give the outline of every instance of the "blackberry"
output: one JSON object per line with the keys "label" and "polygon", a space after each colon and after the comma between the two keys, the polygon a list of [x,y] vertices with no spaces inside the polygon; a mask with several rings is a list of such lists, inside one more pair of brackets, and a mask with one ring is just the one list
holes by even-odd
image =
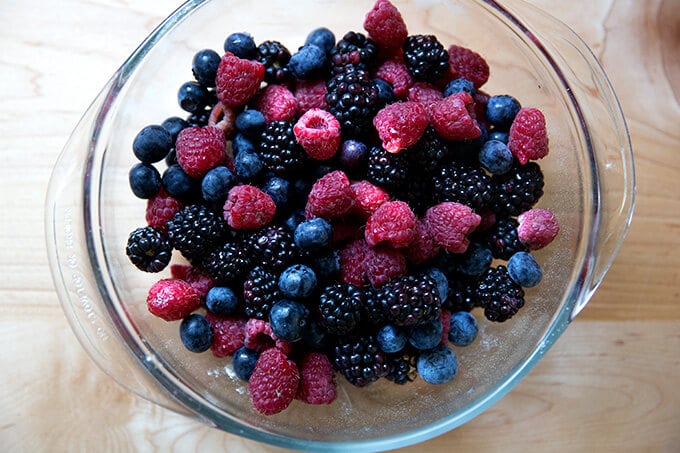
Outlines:
{"label": "blackberry", "polygon": [[409,167],[419,169],[427,174],[433,174],[441,168],[446,160],[449,150],[447,144],[430,125],[428,126],[424,134],[417,143],[404,151],[408,157]]}
{"label": "blackberry", "polygon": [[357,66],[367,70],[374,66],[376,62],[378,54],[378,50],[376,45],[373,40],[367,38],[364,34],[352,31],[348,31],[337,43],[331,50],[331,54],[332,70],[334,74],[338,74],[344,70],[345,66],[349,64]]}
{"label": "blackberry", "polygon": [[388,190],[397,189],[404,186],[409,179],[408,170],[408,162],[406,157],[403,153],[395,154],[390,153],[380,146],[374,146],[369,150],[367,168],[367,179],[371,182]]}
{"label": "blackberry", "polygon": [[239,282],[247,271],[250,265],[250,261],[247,249],[242,241],[229,241],[216,248],[204,256],[201,266],[213,279],[217,285],[232,285]]}
{"label": "blackberry", "polygon": [[138,228],[131,232],[128,238],[126,249],[126,253],[131,262],[139,269],[146,272],[160,272],[169,264],[172,253],[172,248],[165,234],[159,229],[149,226]]}
{"label": "blackberry", "polygon": [[342,282],[327,286],[320,292],[319,301],[320,321],[322,326],[330,333],[338,335],[344,335],[352,331],[360,323],[361,305],[361,290],[354,286],[346,283]]}
{"label": "blackberry", "polygon": [[414,381],[417,376],[417,372],[415,364],[415,357],[409,353],[405,353],[388,357],[389,371],[385,377],[396,384],[402,385]]}
{"label": "blackberry", "polygon": [[249,318],[253,318],[267,320],[272,305],[282,298],[278,286],[277,280],[277,275],[260,266],[255,266],[247,275],[243,283],[243,291],[244,309],[245,313]]}
{"label": "blackberry", "polygon": [[481,168],[477,168],[466,164],[455,161],[443,167],[434,178],[433,185],[439,202],[455,202],[467,205],[476,210],[485,207],[492,199],[493,195],[491,179]]}
{"label": "blackberry", "polygon": [[363,320],[376,325],[384,323],[384,314],[377,298],[377,291],[371,286],[362,287],[362,315]]}
{"label": "blackberry", "polygon": [[439,295],[436,281],[426,273],[417,273],[403,276],[392,280],[376,289],[376,303],[389,323],[399,326],[408,326],[425,323],[438,317],[441,310],[441,300]]}
{"label": "blackberry", "polygon": [[286,176],[295,173],[303,168],[305,161],[305,155],[304,151],[297,141],[293,131],[293,123],[281,120],[268,123],[261,135],[260,149],[259,153],[262,161],[267,169],[280,176]]}
{"label": "blackberry", "polygon": [[442,305],[443,308],[448,309],[452,314],[460,311],[470,312],[474,307],[479,305],[476,293],[477,278],[456,274],[448,278],[448,294],[446,299]]}
{"label": "blackberry", "polygon": [[291,79],[289,70],[287,66],[292,54],[283,44],[278,41],[272,40],[263,41],[257,48],[256,55],[256,60],[265,65],[265,74],[264,78],[265,82],[272,84],[282,84]]}
{"label": "blackberry", "polygon": [[167,223],[167,230],[171,245],[182,253],[187,259],[192,260],[198,258],[222,241],[228,232],[228,227],[224,218],[214,212],[206,206],[201,204],[192,204],[177,212]]}
{"label": "blackberry", "polygon": [[367,70],[350,65],[346,67],[344,71],[330,78],[326,83],[327,91],[325,98],[331,112],[340,122],[342,132],[346,136],[358,136],[372,127],[372,120],[379,102],[379,94],[378,89]]}
{"label": "blackberry", "polygon": [[518,223],[516,219],[510,218],[498,219],[484,234],[485,243],[491,251],[494,258],[507,260],[515,253],[521,251],[527,251],[527,247],[519,240],[517,231]]}
{"label": "blackberry", "polygon": [[298,261],[302,258],[302,253],[295,243],[293,236],[289,229],[284,226],[276,224],[272,224],[251,234],[248,240],[248,251],[252,257],[254,262],[262,263],[260,265],[266,269],[273,272],[279,272]]}
{"label": "blackberry", "polygon": [[503,322],[515,315],[525,302],[523,289],[511,279],[505,266],[500,265],[495,268],[491,268],[479,279],[476,291],[477,296],[484,309],[484,315],[488,320],[498,322]]}
{"label": "blackberry", "polygon": [[386,354],[381,351],[378,345],[377,341],[373,335],[366,335],[357,337],[347,336],[339,337],[336,341],[333,350],[333,361],[334,365],[345,377],[350,383],[358,387],[362,387],[367,385],[388,374],[390,369]]}
{"label": "blackberry", "polygon": [[391,191],[391,195],[400,200],[407,202],[415,214],[420,216],[424,214],[428,208],[437,203],[433,195],[433,182],[430,174],[411,167],[408,172],[409,176],[403,185],[396,188]]}
{"label": "blackberry", "polygon": [[489,207],[498,215],[503,216],[516,216],[532,208],[543,194],[544,180],[542,172],[539,165],[534,162],[530,162],[522,166],[516,162],[508,173],[500,175],[494,175],[492,178],[492,184],[494,195]]}
{"label": "blackberry", "polygon": [[431,83],[435,82],[449,69],[449,54],[443,45],[432,35],[414,35],[408,37],[403,45],[404,61],[409,71],[415,80]]}

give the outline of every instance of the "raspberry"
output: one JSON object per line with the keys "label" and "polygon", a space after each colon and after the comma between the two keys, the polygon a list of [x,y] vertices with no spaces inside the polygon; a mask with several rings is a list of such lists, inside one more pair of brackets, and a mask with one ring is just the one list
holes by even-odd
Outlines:
{"label": "raspberry", "polygon": [[361,288],[364,284],[366,276],[366,262],[369,248],[364,239],[358,239],[349,243],[339,252],[341,265],[340,274],[340,280]]}
{"label": "raspberry", "polygon": [[520,241],[528,246],[529,250],[538,250],[550,244],[558,234],[560,227],[557,219],[551,211],[544,209],[532,209],[519,215],[517,219],[519,223],[517,230],[517,234]]}
{"label": "raspberry", "polygon": [[407,270],[407,264],[405,256],[399,250],[383,247],[378,247],[369,250],[366,262],[366,272],[368,279],[372,286],[376,288],[386,283],[395,277],[399,277],[405,274]]}
{"label": "raspberry", "polygon": [[446,140],[464,140],[477,138],[482,134],[478,124],[474,118],[474,103],[472,98],[469,93],[465,92],[455,93],[432,105],[430,111],[430,122],[439,135]]}
{"label": "raspberry", "polygon": [[176,279],[161,279],[152,286],[148,292],[147,301],[148,310],[154,315],[168,321],[176,321],[184,318],[200,307],[201,303],[200,296],[190,284],[182,280]]}
{"label": "raspberry", "polygon": [[293,121],[297,113],[297,100],[291,91],[283,85],[269,85],[258,93],[254,98],[253,107],[261,112],[264,116],[267,123],[274,121]]}
{"label": "raspberry", "polygon": [[327,160],[334,156],[340,145],[340,124],[334,115],[324,110],[318,109],[311,109],[303,114],[295,125],[293,129],[296,139],[305,151],[312,159],[321,160]]}
{"label": "raspberry", "polygon": [[525,164],[530,160],[535,160],[545,157],[548,153],[549,149],[545,118],[543,114],[539,109],[533,108],[521,108],[515,117],[510,129],[509,134],[508,148],[521,164]]}
{"label": "raspberry", "polygon": [[245,229],[256,229],[265,226],[271,222],[276,212],[276,206],[271,197],[255,186],[247,185],[240,185],[232,188],[224,205],[224,216],[228,224],[233,228],[238,230]]}
{"label": "raspberry", "polygon": [[424,107],[420,103],[408,102],[393,103],[380,110],[373,119],[373,123],[382,142],[383,148],[387,151],[393,153],[397,153],[403,149],[411,146],[418,142],[424,133],[428,125],[428,116]]}
{"label": "raspberry", "polygon": [[226,138],[232,138],[235,131],[235,124],[236,112],[234,108],[226,106],[220,102],[217,102],[213,107],[210,112],[207,125],[210,126],[214,126],[220,128],[224,133]]}
{"label": "raspberry", "polygon": [[444,249],[453,253],[464,253],[469,245],[469,241],[467,235],[474,231],[481,221],[481,217],[473,212],[471,208],[465,205],[454,202],[443,202],[428,209],[425,215],[425,221],[430,232],[436,243]]}
{"label": "raspberry", "polygon": [[457,45],[453,45],[448,48],[449,58],[449,64],[453,73],[454,78],[463,78],[469,80],[474,84],[475,88],[481,87],[489,79],[489,67],[485,60],[477,53],[469,49]]}
{"label": "raspberry", "polygon": [[407,203],[400,201],[390,201],[381,205],[367,221],[365,229],[365,238],[368,245],[373,247],[380,243],[385,242],[396,248],[408,246],[413,240],[415,233],[416,218]]}
{"label": "raspberry", "polygon": [[258,62],[239,58],[227,51],[222,58],[218,67],[216,79],[216,91],[219,101],[224,105],[230,107],[240,106],[246,104],[258,91],[261,83],[264,79],[265,71],[265,66]]}
{"label": "raspberry", "polygon": [[225,137],[223,131],[217,127],[209,126],[204,127],[190,127],[182,130],[179,134],[176,141],[176,152],[177,162],[190,177],[196,178],[201,177],[211,169],[226,162],[227,156],[225,149],[226,143]]}
{"label": "raspberry", "polygon": [[381,205],[390,200],[389,194],[383,189],[367,181],[363,180],[351,184],[350,189],[352,190],[355,206],[354,211],[359,214],[362,218],[366,219],[370,217]]}
{"label": "raspberry", "polygon": [[253,405],[259,412],[265,415],[277,414],[287,408],[294,399],[298,389],[300,378],[298,368],[292,360],[288,360],[282,352],[272,347],[260,355],[248,383],[248,388]]}
{"label": "raspberry", "polygon": [[337,395],[335,376],[335,372],[331,363],[326,354],[318,352],[310,352],[304,356],[299,365],[300,381],[297,393],[296,398],[308,404],[330,404],[336,399]]}
{"label": "raspberry", "polygon": [[230,356],[238,349],[244,345],[246,319],[234,316],[219,316],[213,313],[208,312],[205,317],[212,327],[213,337],[211,348],[212,352],[215,357],[225,357]]}
{"label": "raspberry", "polygon": [[166,224],[173,216],[183,208],[183,204],[179,201],[171,196],[162,188],[161,188],[158,194],[147,201],[147,205],[145,217],[148,225],[159,229],[164,232],[167,232]]}
{"label": "raspberry", "polygon": [[380,47],[386,50],[393,50],[400,49],[404,43],[408,35],[407,27],[398,9],[388,0],[377,0],[372,9],[366,14],[363,26],[368,33],[370,38]]}
{"label": "raspberry", "polygon": [[170,269],[172,278],[183,280],[190,284],[196,291],[198,293],[202,300],[205,300],[208,292],[214,285],[213,279],[204,271],[196,267],[190,265],[176,264],[171,264]]}
{"label": "raspberry", "polygon": [[383,62],[376,71],[375,76],[388,82],[392,85],[394,94],[397,99],[403,99],[407,96],[409,88],[415,83],[411,75],[403,61],[395,59],[391,59]]}
{"label": "raspberry", "polygon": [[251,318],[245,324],[245,337],[243,343],[247,348],[261,352],[271,348],[275,348],[280,350],[286,355],[290,353],[292,348],[291,343],[286,342],[279,339],[273,333],[270,323],[262,320]]}
{"label": "raspberry", "polygon": [[406,256],[408,260],[414,264],[418,265],[436,256],[439,251],[439,246],[435,241],[427,226],[425,221],[422,219],[417,219],[414,231],[414,239],[409,245],[406,250]]}
{"label": "raspberry", "polygon": [[352,192],[350,186],[349,180],[344,172],[337,170],[325,175],[318,180],[312,187],[308,197],[307,204],[305,208],[305,214],[307,218],[320,217],[327,219],[341,217],[348,213],[354,206],[354,201]]}
{"label": "raspberry", "polygon": [[313,108],[328,110],[328,106],[325,97],[327,92],[325,79],[313,81],[299,80],[296,83],[294,91],[294,95],[297,101],[297,113],[301,115],[305,112]]}
{"label": "raspberry", "polygon": [[432,85],[424,82],[416,82],[408,89],[407,96],[408,101],[420,103],[429,111],[431,105],[432,105],[443,99],[443,95],[442,92]]}

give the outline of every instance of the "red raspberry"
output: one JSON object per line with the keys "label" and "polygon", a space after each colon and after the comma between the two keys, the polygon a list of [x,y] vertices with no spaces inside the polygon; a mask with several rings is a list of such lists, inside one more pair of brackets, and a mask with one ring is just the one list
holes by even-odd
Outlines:
{"label": "red raspberry", "polygon": [[418,265],[436,256],[440,249],[434,240],[424,220],[419,218],[416,222],[415,228],[414,239],[409,245],[406,250],[406,256],[409,261],[416,265]]}
{"label": "red raspberry", "polygon": [[479,124],[484,124],[487,130],[489,129],[489,125],[486,119],[486,113],[485,115],[486,106],[490,97],[489,95],[481,91],[477,91],[474,95],[473,100],[474,100],[474,104],[475,118]]}
{"label": "red raspberry", "polygon": [[367,219],[383,204],[390,200],[390,196],[385,190],[378,186],[374,185],[367,181],[363,180],[351,184],[350,188],[353,194],[355,205],[354,211],[359,214],[362,218]]}
{"label": "red raspberry", "polygon": [[366,14],[363,26],[368,33],[370,38],[373,39],[378,46],[384,49],[400,49],[404,43],[408,35],[407,27],[398,9],[388,0],[377,0],[371,10]]}
{"label": "red raspberry", "polygon": [[424,82],[417,82],[409,88],[407,96],[408,101],[419,103],[429,111],[431,105],[432,105],[443,99],[443,93],[431,84]]}
{"label": "red raspberry", "polygon": [[405,274],[407,270],[407,264],[405,256],[398,250],[386,247],[377,247],[368,251],[366,262],[366,272],[368,279],[372,286],[376,288],[386,283],[392,279],[401,276]]}
{"label": "red raspberry", "polygon": [[171,264],[170,270],[172,278],[184,280],[192,286],[198,293],[202,300],[205,300],[205,298],[210,289],[214,286],[214,280],[204,271],[191,265],[177,264]]}
{"label": "red raspberry", "polygon": [[340,278],[343,282],[351,284],[358,287],[363,287],[366,277],[366,261],[370,249],[364,239],[358,239],[349,243],[339,252],[341,265],[340,272]]}
{"label": "red raspberry", "polygon": [[213,313],[208,312],[205,317],[211,326],[213,334],[213,338],[211,346],[211,351],[215,357],[225,357],[230,356],[238,349],[244,345],[245,333],[245,319],[240,317],[232,316],[219,316]]}
{"label": "red raspberry", "polygon": [[287,408],[296,396],[300,380],[299,372],[295,363],[287,358],[282,352],[275,348],[271,348],[261,353],[258,359],[248,384],[248,388],[252,403],[257,411],[265,415],[272,415],[280,412]]}
{"label": "red raspberry", "polygon": [[489,80],[489,67],[484,58],[477,53],[464,47],[453,45],[448,48],[449,58],[449,64],[454,74],[454,78],[464,78],[471,81],[477,89]]}
{"label": "red raspberry", "polygon": [[244,345],[248,348],[260,352],[264,351],[271,348],[277,348],[287,355],[292,351],[292,344],[288,342],[278,339],[273,332],[270,323],[260,319],[250,318],[245,324],[245,332]]}
{"label": "red raspberry", "polygon": [[335,372],[326,354],[319,352],[310,352],[304,356],[299,365],[300,381],[297,392],[296,398],[306,403],[315,405],[332,403],[337,397],[337,388],[335,377]]}
{"label": "red raspberry", "polygon": [[545,157],[548,153],[549,149],[545,118],[543,114],[539,109],[533,108],[521,108],[515,117],[509,131],[509,136],[508,147],[512,153],[522,165],[526,164],[529,160],[535,160]]}
{"label": "red raspberry", "polygon": [[226,106],[233,107],[244,105],[257,93],[264,78],[265,70],[265,66],[258,62],[239,58],[227,51],[222,58],[217,70],[216,79],[216,91],[219,101]]}
{"label": "red raspberry", "polygon": [[274,217],[276,212],[276,205],[269,195],[265,193],[257,187],[250,185],[240,185],[234,187],[229,191],[227,200],[224,205],[224,217],[232,228],[239,230],[248,229],[258,229],[270,223]]}
{"label": "red raspberry", "polygon": [[184,207],[181,202],[167,194],[167,193],[162,187],[158,194],[147,201],[147,205],[145,217],[148,225],[158,228],[165,232],[166,230],[166,224],[172,217]]}
{"label": "red raspberry", "polygon": [[388,82],[392,85],[394,94],[397,99],[403,99],[407,96],[409,88],[413,85],[414,81],[407,67],[401,60],[395,59],[384,60],[378,68],[374,77],[380,78]]}
{"label": "red raspberry", "polygon": [[348,213],[354,206],[354,201],[349,180],[344,172],[337,170],[325,175],[314,183],[308,196],[305,212],[307,218],[320,217],[327,219],[341,217]]}
{"label": "red raspberry", "polygon": [[318,109],[311,109],[304,113],[298,120],[293,129],[296,138],[305,151],[312,159],[321,160],[327,160],[334,156],[340,144],[340,124],[334,115],[324,110]]}
{"label": "red raspberry", "polygon": [[266,86],[254,99],[254,108],[261,111],[267,123],[274,121],[293,121],[297,113],[297,100],[291,91],[284,86],[275,84]]}
{"label": "red raspberry", "polygon": [[208,125],[218,127],[223,131],[226,138],[229,139],[233,137],[235,130],[235,120],[237,113],[234,108],[226,106],[220,102],[217,102],[211,110],[208,121]]}
{"label": "red raspberry", "polygon": [[519,240],[528,246],[529,250],[537,250],[546,246],[552,242],[559,232],[559,223],[555,215],[549,210],[535,208],[520,214],[517,219],[519,224],[517,228],[517,232]]}
{"label": "red raspberry", "polygon": [[227,156],[225,148],[226,142],[223,131],[217,127],[211,126],[201,127],[191,127],[183,129],[178,135],[175,146],[176,152],[177,162],[190,177],[197,178],[201,177],[211,169],[226,162]]}
{"label": "red raspberry", "polygon": [[443,345],[447,345],[449,342],[448,335],[450,331],[451,327],[450,322],[452,314],[448,309],[442,309],[439,318],[442,324],[442,338],[440,344]]}
{"label": "red raspberry", "polygon": [[439,246],[452,253],[464,253],[469,245],[469,241],[467,235],[474,231],[481,221],[481,217],[473,212],[471,208],[465,205],[454,202],[444,202],[427,209],[425,216],[425,221],[427,226],[435,241]]}
{"label": "red raspberry", "polygon": [[149,311],[154,315],[168,321],[173,321],[180,320],[184,318],[200,307],[201,303],[200,296],[190,284],[182,280],[176,279],[161,279],[150,288],[147,298],[147,306]]}
{"label": "red raspberry", "polygon": [[380,243],[386,243],[396,248],[406,247],[413,241],[415,233],[416,217],[406,202],[400,201],[390,201],[381,205],[367,221],[365,231],[365,238],[368,245],[373,247]]}
{"label": "red raspberry", "polygon": [[300,115],[313,108],[318,108],[324,110],[328,110],[328,106],[326,102],[325,97],[327,92],[325,79],[315,81],[297,80],[294,91],[294,95],[297,101],[298,113]]}
{"label": "red raspberry", "polygon": [[430,111],[430,122],[440,136],[447,140],[464,140],[477,138],[481,135],[481,131],[474,117],[474,103],[472,98],[468,92],[461,92],[450,95],[437,103],[432,105]]}
{"label": "red raspberry", "polygon": [[407,101],[390,104],[379,111],[373,119],[373,123],[382,142],[383,148],[390,153],[396,153],[415,144],[422,136],[428,125],[428,115],[426,110],[420,103]]}

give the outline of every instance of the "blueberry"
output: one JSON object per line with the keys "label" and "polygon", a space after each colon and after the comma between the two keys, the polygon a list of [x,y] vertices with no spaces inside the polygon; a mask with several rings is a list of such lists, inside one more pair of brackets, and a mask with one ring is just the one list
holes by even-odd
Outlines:
{"label": "blueberry", "polygon": [[236,184],[237,180],[236,176],[226,166],[218,166],[208,171],[204,176],[201,182],[201,190],[203,198],[209,202],[220,203],[227,199],[229,190]]}
{"label": "blueberry", "polygon": [[238,32],[229,35],[225,40],[224,47],[225,52],[230,52],[239,58],[248,59],[253,59],[256,55],[256,46],[252,36],[247,33]]}
{"label": "blueberry", "polygon": [[177,96],[179,106],[184,110],[190,113],[196,113],[202,110],[208,102],[209,97],[209,93],[206,88],[201,86],[198,82],[190,81],[185,83],[179,88]]}
{"label": "blueberry", "polygon": [[509,140],[509,136],[508,132],[495,130],[492,130],[488,135],[488,141],[495,140],[499,141],[507,145]]}
{"label": "blueberry", "polygon": [[487,121],[497,128],[503,130],[507,130],[511,125],[516,115],[519,111],[521,107],[520,103],[514,97],[507,95],[497,95],[489,98],[485,108],[485,114]]}
{"label": "blueberry", "polygon": [[236,116],[235,123],[236,130],[245,136],[252,139],[259,137],[264,129],[266,124],[264,116],[260,111],[253,109],[248,109],[243,111]]}
{"label": "blueberry", "polygon": [[131,168],[129,172],[129,184],[135,196],[142,199],[149,199],[155,196],[159,191],[161,187],[161,177],[157,169],[153,166],[148,164],[138,163]]}
{"label": "blueberry", "polygon": [[479,276],[487,270],[491,264],[493,259],[492,253],[490,249],[476,242],[471,242],[466,251],[461,257],[458,267],[458,271],[463,274],[470,276]]}
{"label": "blueberry", "polygon": [[219,64],[220,64],[221,58],[219,54],[213,50],[209,49],[204,49],[197,52],[194,56],[192,62],[192,73],[198,82],[205,87],[215,87],[215,80]]}
{"label": "blueberry", "polygon": [[431,349],[441,343],[443,332],[443,327],[440,319],[435,319],[426,323],[413,326],[408,331],[407,337],[410,344],[417,349],[422,350],[426,350]]}
{"label": "blueberry", "polygon": [[238,298],[234,291],[227,287],[214,286],[209,290],[206,296],[206,308],[210,311],[217,315],[222,316],[235,313],[238,307]]}
{"label": "blueberry", "polygon": [[291,213],[284,223],[288,229],[292,232],[294,232],[299,224],[303,222],[306,218],[303,210],[297,210]]}
{"label": "blueberry", "polygon": [[289,181],[277,176],[272,176],[262,185],[261,190],[272,198],[278,209],[288,204],[291,190]]}
{"label": "blueberry", "polygon": [[232,365],[234,372],[239,379],[246,381],[248,381],[254,370],[259,354],[257,351],[242,346],[235,351],[232,357]]}
{"label": "blueberry", "polygon": [[236,134],[232,140],[232,150],[234,155],[237,156],[240,152],[244,151],[253,153],[257,152],[256,147],[252,140],[248,138],[242,134]]}
{"label": "blueberry", "polygon": [[326,254],[314,257],[312,263],[314,269],[317,276],[324,278],[337,276],[340,271],[341,264],[339,252],[335,250]]}
{"label": "blueberry", "polygon": [[307,328],[303,332],[302,340],[311,348],[315,350],[322,350],[327,347],[330,339],[330,335],[326,329],[321,326],[318,322],[311,318],[308,322]]}
{"label": "blueberry", "polygon": [[272,307],[269,314],[269,321],[274,335],[278,338],[284,341],[293,342],[301,339],[305,330],[306,330],[309,316],[309,309],[303,304],[292,300],[282,299],[275,303]]}
{"label": "blueberry", "polygon": [[245,150],[235,155],[234,164],[236,172],[239,178],[245,181],[250,181],[258,177],[264,168],[264,165],[258,153],[253,151]]}
{"label": "blueberry", "polygon": [[210,323],[202,315],[196,314],[192,314],[182,320],[180,324],[180,337],[183,344],[189,351],[198,353],[206,351],[210,348],[212,341],[212,331]]}
{"label": "blueberry", "polygon": [[449,341],[456,346],[464,347],[470,345],[475,339],[478,333],[478,326],[476,318],[470,313],[465,311],[461,311],[452,314],[450,322],[450,330],[448,336]]}
{"label": "blueberry", "polygon": [[432,384],[443,384],[452,380],[457,375],[458,363],[455,353],[448,347],[444,345],[440,345],[429,351],[424,351],[419,354],[416,364],[416,368],[419,374],[425,382]]}
{"label": "blueberry", "polygon": [[435,280],[440,298],[441,302],[444,303],[448,296],[448,292],[449,288],[448,280],[445,274],[438,268],[433,267],[427,270],[427,274]]}
{"label": "blueberry", "polygon": [[347,140],[342,143],[339,155],[340,161],[343,167],[351,169],[357,169],[361,167],[366,163],[369,149],[366,144],[360,141],[354,140]]}
{"label": "blueberry", "polygon": [[316,287],[317,279],[313,270],[308,266],[300,264],[296,264],[289,267],[283,271],[279,278],[278,283],[279,288],[284,296],[296,299],[310,296]]}
{"label": "blueberry", "polygon": [[375,78],[374,82],[378,90],[379,105],[383,106],[389,104],[393,103],[395,100],[393,85],[383,79],[379,78]]}
{"label": "blueberry", "polygon": [[476,91],[473,82],[464,78],[458,78],[448,83],[444,91],[444,96],[447,97],[453,94],[462,92],[466,92],[473,96],[474,96]]}
{"label": "blueberry", "polygon": [[513,160],[513,155],[505,143],[497,140],[488,140],[483,145],[479,153],[479,160],[482,166],[487,169],[490,173],[499,175],[507,173],[512,168]]}
{"label": "blueberry", "polygon": [[299,224],[295,230],[294,235],[294,240],[297,246],[302,249],[312,251],[321,249],[325,247],[330,243],[332,236],[332,228],[330,223],[321,217],[317,217],[306,221]]}
{"label": "blueberry", "polygon": [[308,80],[317,77],[322,71],[326,65],[328,59],[326,53],[320,48],[315,45],[308,44],[302,47],[295,53],[291,57],[288,63],[288,67],[291,74],[296,78],[302,80]]}
{"label": "blueberry", "polygon": [[175,148],[171,148],[165,158],[165,162],[168,167],[177,163],[176,149]]}
{"label": "blueberry", "polygon": [[304,45],[314,45],[320,48],[324,53],[328,54],[332,49],[335,45],[335,37],[333,33],[328,28],[322,27],[314,30],[310,32],[305,41]]}
{"label": "blueberry", "polygon": [[135,156],[143,163],[149,164],[162,160],[173,146],[173,142],[171,134],[161,126],[157,125],[150,125],[143,128],[135,137],[132,145]]}
{"label": "blueberry", "polygon": [[406,345],[407,341],[407,337],[404,330],[390,324],[386,324],[378,330],[376,339],[380,348],[387,353],[396,353],[402,350]]}
{"label": "blueberry", "polygon": [[519,285],[523,287],[530,288],[535,286],[542,280],[542,270],[540,266],[533,256],[527,252],[516,252],[509,258],[507,265],[508,272],[512,280]]}
{"label": "blueberry", "polygon": [[173,146],[176,141],[178,134],[185,128],[189,127],[189,123],[182,118],[174,116],[166,119],[161,125],[165,130],[171,134]]}
{"label": "blueberry", "polygon": [[173,197],[180,199],[184,199],[188,198],[192,195],[195,188],[195,181],[183,170],[179,164],[174,164],[167,168],[164,173],[162,179],[163,186],[168,194]]}

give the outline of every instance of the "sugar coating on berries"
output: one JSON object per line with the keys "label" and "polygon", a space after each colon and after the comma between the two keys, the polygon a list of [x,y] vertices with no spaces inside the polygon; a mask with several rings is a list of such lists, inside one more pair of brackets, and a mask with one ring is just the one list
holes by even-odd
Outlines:
{"label": "sugar coating on berries", "polygon": [[466,205],[454,202],[443,202],[428,209],[425,215],[425,222],[433,238],[438,245],[444,249],[452,253],[464,253],[467,249],[469,242],[468,235],[474,231],[481,221],[481,217],[473,212],[471,208]]}
{"label": "sugar coating on berries", "polygon": [[369,281],[373,287],[378,287],[388,282],[394,278],[399,277],[405,274],[407,270],[407,261],[404,255],[400,250],[387,247],[377,247],[369,250],[366,261],[366,274]]}
{"label": "sugar coating on berries", "polygon": [[368,245],[364,239],[357,239],[344,246],[339,252],[341,264],[340,275],[340,280],[346,283],[359,287],[364,285],[366,278],[366,262],[369,251]]}
{"label": "sugar coating on berries", "polygon": [[396,59],[388,59],[381,63],[376,71],[375,76],[390,83],[393,89],[394,95],[397,99],[403,99],[407,97],[409,89],[414,83],[414,80],[403,61]]}
{"label": "sugar coating on berries", "polygon": [[451,95],[432,105],[429,110],[431,123],[434,128],[441,137],[447,140],[466,140],[478,138],[481,134],[481,130],[474,116],[474,103],[472,98],[468,92],[459,92]]}
{"label": "sugar coating on berries", "polygon": [[547,133],[545,117],[539,109],[533,108],[521,108],[515,117],[510,128],[509,135],[508,147],[512,153],[522,165],[526,164],[529,160],[536,160],[544,157],[548,154],[549,148],[549,141]]}
{"label": "sugar coating on berries", "polygon": [[248,382],[248,388],[251,400],[256,410],[265,415],[272,415],[280,412],[287,408],[296,396],[300,380],[299,371],[294,361],[288,359],[282,352],[275,348],[271,348],[261,353]]}
{"label": "sugar coating on berries", "polygon": [[377,0],[371,10],[366,14],[363,26],[368,33],[370,38],[379,46],[387,50],[392,50],[401,48],[408,35],[407,27],[398,9],[388,0]]}
{"label": "sugar coating on berries", "polygon": [[449,56],[449,62],[454,78],[464,78],[473,82],[475,88],[479,88],[488,81],[490,71],[487,63],[483,57],[477,53],[467,48],[456,45],[451,45],[448,50]]}
{"label": "sugar coating on berries", "polygon": [[372,247],[384,243],[396,248],[407,247],[413,240],[415,234],[416,216],[406,202],[400,201],[390,201],[381,205],[368,220],[366,224],[365,237],[367,244]]}
{"label": "sugar coating on berries", "polygon": [[293,127],[294,134],[298,142],[302,147],[310,158],[317,160],[325,160],[329,159],[335,155],[340,145],[341,136],[340,133],[340,124],[334,115],[327,111],[319,109],[310,109],[301,116]]}
{"label": "sugar coating on berries", "polygon": [[325,80],[320,79],[311,81],[305,80],[298,80],[293,91],[295,97],[297,101],[298,114],[303,114],[307,111],[315,108],[324,110],[328,110],[328,105],[325,100],[327,92]]}
{"label": "sugar coating on berries", "polygon": [[351,184],[350,188],[353,194],[355,205],[354,211],[362,217],[362,218],[367,219],[383,204],[391,200],[389,193],[382,188],[373,184],[368,181],[363,180]]}
{"label": "sugar coating on berries", "polygon": [[297,100],[294,95],[289,89],[282,85],[271,84],[267,86],[254,97],[253,107],[258,110],[264,115],[266,122],[279,121],[293,121],[297,113]]}
{"label": "sugar coating on berries", "polygon": [[409,262],[418,265],[433,258],[438,254],[440,247],[435,240],[424,219],[417,219],[415,226],[413,239],[406,250],[406,256]]}
{"label": "sugar coating on berries", "polygon": [[249,185],[240,185],[231,189],[224,205],[224,216],[230,226],[235,229],[240,230],[248,230],[260,228],[269,224],[272,220],[276,212],[276,206],[271,197],[255,186]]}
{"label": "sugar coating on berries", "polygon": [[205,316],[211,326],[213,333],[213,339],[210,349],[215,357],[225,357],[230,356],[238,349],[244,345],[245,333],[245,319],[238,316],[221,316],[208,312]]}
{"label": "sugar coating on berries", "polygon": [[282,340],[276,337],[272,330],[270,323],[261,319],[250,318],[245,324],[245,336],[242,344],[248,348],[260,352],[264,351],[271,348],[275,348],[280,350],[286,355],[290,353],[292,349],[291,343]]}
{"label": "sugar coating on berries", "polygon": [[177,162],[181,167],[189,176],[194,178],[201,177],[211,169],[226,162],[227,156],[225,148],[226,142],[223,131],[216,127],[209,126],[205,127],[192,127],[182,130],[179,134],[176,141],[176,150]]}
{"label": "sugar coating on berries", "polygon": [[326,219],[341,217],[350,212],[354,205],[354,200],[349,180],[346,174],[340,170],[336,170],[325,175],[315,182],[310,191],[305,209],[305,214],[307,218],[318,217],[322,217]]}
{"label": "sugar coating on berries", "polygon": [[161,189],[158,194],[147,201],[147,205],[145,217],[148,225],[159,229],[162,231],[166,231],[166,223],[178,212],[183,208],[183,204],[178,200],[171,196],[162,188]]}
{"label": "sugar coating on berries", "polygon": [[531,250],[537,250],[545,247],[553,241],[558,234],[560,229],[559,222],[556,216],[550,210],[535,208],[527,211],[519,215],[517,219],[519,224],[517,228],[517,234],[520,241],[526,245]]}
{"label": "sugar coating on berries", "polygon": [[216,78],[216,93],[220,102],[226,106],[233,107],[244,105],[258,92],[261,83],[264,79],[265,71],[265,66],[258,62],[250,60],[242,59],[227,51],[222,58],[218,67]]}
{"label": "sugar coating on berries", "polygon": [[201,298],[194,288],[188,283],[179,279],[161,279],[152,286],[149,290],[147,298],[147,306],[149,311],[154,315],[168,321],[176,321],[184,318],[200,307],[201,303]]}
{"label": "sugar coating on berries", "polygon": [[407,102],[394,103],[387,106],[380,110],[373,119],[373,123],[382,142],[383,147],[387,152],[396,153],[417,143],[424,133],[428,125],[428,118],[427,111],[420,103],[407,101]]}
{"label": "sugar coating on berries", "polygon": [[337,386],[335,378],[335,371],[326,354],[319,352],[310,352],[303,357],[299,365],[300,381],[297,393],[296,398],[308,404],[330,404],[337,398]]}

